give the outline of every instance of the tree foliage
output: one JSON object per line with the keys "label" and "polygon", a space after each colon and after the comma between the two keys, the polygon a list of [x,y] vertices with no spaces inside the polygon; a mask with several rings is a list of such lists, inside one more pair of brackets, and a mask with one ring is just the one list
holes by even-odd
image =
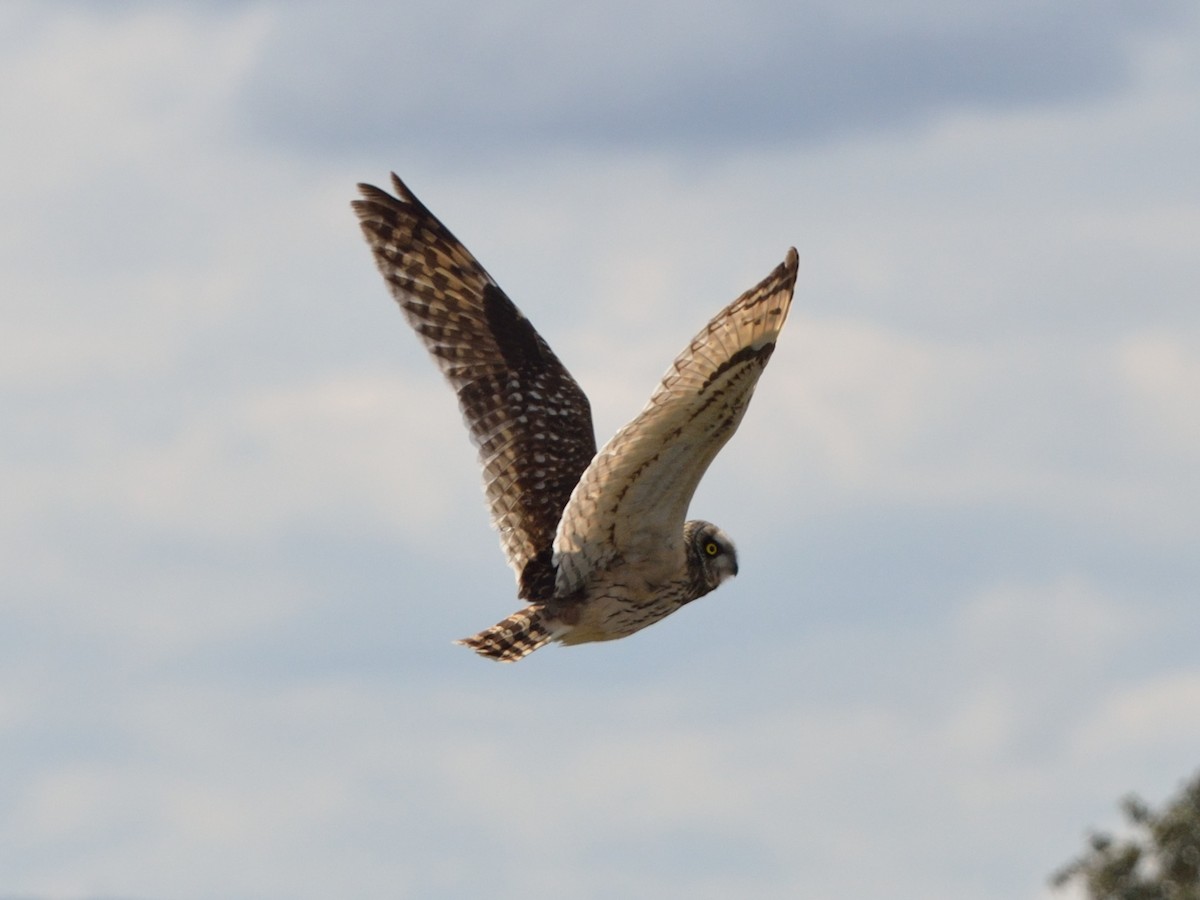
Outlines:
{"label": "tree foliage", "polygon": [[1057,888],[1074,881],[1082,882],[1091,900],[1200,900],[1200,776],[1199,772],[1162,811],[1155,811],[1135,795],[1122,800],[1121,808],[1129,824],[1130,835],[1118,839],[1103,832],[1089,835],[1089,850],[1051,876],[1051,883]]}

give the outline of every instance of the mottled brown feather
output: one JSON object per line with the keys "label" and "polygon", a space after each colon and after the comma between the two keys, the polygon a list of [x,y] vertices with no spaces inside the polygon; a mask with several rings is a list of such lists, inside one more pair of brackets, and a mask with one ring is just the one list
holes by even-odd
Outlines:
{"label": "mottled brown feather", "polygon": [[589,403],[582,390],[529,322],[470,253],[394,174],[395,197],[372,185],[359,184],[361,198],[352,204],[380,271],[409,322],[456,392],[464,419],[479,453],[486,495],[503,550],[517,575],[521,597],[542,600],[555,584],[550,550],[561,515],[572,490],[597,450]]}

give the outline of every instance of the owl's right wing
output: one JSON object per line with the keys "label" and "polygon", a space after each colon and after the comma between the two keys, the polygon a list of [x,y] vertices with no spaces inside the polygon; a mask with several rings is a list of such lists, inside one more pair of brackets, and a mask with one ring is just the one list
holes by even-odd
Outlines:
{"label": "owl's right wing", "polygon": [[759,378],[771,356],[791,305],[798,265],[795,248],[771,274],[716,315],[675,360],[642,412],[613,436],[588,467],[565,509],[554,544],[559,595],[570,594],[584,583],[591,572],[619,560],[638,571],[649,585],[676,577],[684,567],[683,526],[690,501],[706,469],[740,424]]}
{"label": "owl's right wing", "polygon": [[456,392],[464,419],[479,453],[487,499],[507,559],[516,572],[522,597],[535,600],[553,590],[551,547],[561,514],[576,483],[596,452],[590,405],[582,390],[535,329],[464,246],[393,173],[394,196],[372,185],[359,184],[361,198],[352,203],[380,271],[407,319]]}

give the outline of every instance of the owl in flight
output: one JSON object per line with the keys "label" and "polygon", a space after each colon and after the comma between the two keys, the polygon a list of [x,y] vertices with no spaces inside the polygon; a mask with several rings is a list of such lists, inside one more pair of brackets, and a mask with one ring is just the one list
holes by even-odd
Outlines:
{"label": "owl in flight", "polygon": [[689,503],[706,469],[739,425],[788,313],[797,273],[796,249],[760,283],[719,312],[673,362],[644,409],[597,452],[589,402],[579,386],[531,324],[472,255],[394,174],[393,196],[375,186],[359,184],[360,198],[352,204],[381,274],[408,321],[451,384],[479,455],[492,519],[527,606],[492,627],[459,641],[484,657],[515,662],[552,640],[568,645],[622,638],[650,625],[714,589],[738,572],[736,550],[730,538],[711,522],[685,519]]}

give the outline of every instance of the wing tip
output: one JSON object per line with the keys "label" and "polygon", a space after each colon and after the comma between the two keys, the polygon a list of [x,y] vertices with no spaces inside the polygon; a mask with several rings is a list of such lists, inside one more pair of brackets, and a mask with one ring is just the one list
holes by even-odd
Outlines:
{"label": "wing tip", "polygon": [[360,197],[351,200],[350,205],[361,218],[375,208],[382,207],[395,209],[407,207],[423,212],[427,212],[413,193],[395,173],[391,171],[390,178],[394,195],[373,184],[360,182],[356,186]]}
{"label": "wing tip", "polygon": [[777,268],[768,281],[778,281],[787,286],[794,286],[798,271],[798,252],[794,246],[788,249],[784,260]]}

